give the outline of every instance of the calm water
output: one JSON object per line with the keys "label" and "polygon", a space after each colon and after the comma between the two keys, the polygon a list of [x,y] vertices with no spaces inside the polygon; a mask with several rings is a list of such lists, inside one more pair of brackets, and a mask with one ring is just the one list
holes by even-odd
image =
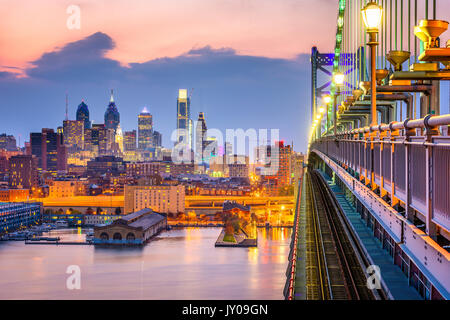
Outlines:
{"label": "calm water", "polygon": [[[26,245],[22,242],[0,242],[0,299],[282,299],[291,229],[258,230],[258,248],[215,248],[214,244],[220,232],[221,228],[184,228],[163,232],[143,248],[98,248],[91,246]],[[66,272],[68,265],[78,265],[81,269],[81,290],[66,290],[66,281],[69,276]],[[72,241],[84,239],[84,234],[80,234],[80,230],[69,230],[59,234],[63,239]]]}

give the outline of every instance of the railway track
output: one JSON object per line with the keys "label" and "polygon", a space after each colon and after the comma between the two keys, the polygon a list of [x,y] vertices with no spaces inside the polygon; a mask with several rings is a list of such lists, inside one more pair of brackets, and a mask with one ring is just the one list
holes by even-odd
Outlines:
{"label": "railway track", "polygon": [[307,276],[307,299],[312,300],[374,300],[380,296],[367,288],[365,275],[362,265],[369,263],[361,257],[360,247],[355,249],[354,239],[349,239],[348,227],[340,216],[341,213],[334,198],[329,191],[318,171],[307,172],[308,202],[307,218],[309,227],[307,234]]}

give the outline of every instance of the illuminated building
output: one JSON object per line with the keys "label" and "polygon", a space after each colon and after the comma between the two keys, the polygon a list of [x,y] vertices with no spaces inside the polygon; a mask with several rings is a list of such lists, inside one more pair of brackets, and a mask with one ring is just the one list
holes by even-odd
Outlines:
{"label": "illuminated building", "polygon": [[111,95],[110,102],[104,115],[104,120],[105,128],[108,129],[113,129],[115,134],[120,122],[120,115],[115,103],[112,89],[111,91]]}
{"label": "illuminated building", "polygon": [[124,139],[122,130],[119,123],[117,130],[116,131],[115,137],[115,141],[114,141],[118,149],[119,153],[122,153],[124,150]]}
{"label": "illuminated building", "polygon": [[84,129],[85,123],[80,120],[63,120],[63,127],[64,143],[68,148],[70,152],[77,150],[82,150],[84,147]]}
{"label": "illuminated building", "polygon": [[8,151],[13,151],[17,150],[16,140],[14,136],[5,134],[1,134],[0,137],[0,149],[4,149]]}
{"label": "illuminated building", "polygon": [[82,196],[86,195],[87,185],[87,181],[75,180],[53,180],[50,182],[49,193],[49,198],[60,198],[67,197]]}
{"label": "illuminated building", "polygon": [[109,129],[103,124],[93,124],[91,129],[85,130],[85,150],[91,151],[96,155],[107,155],[111,151],[112,145],[115,141],[115,133],[114,129]]}
{"label": "illuminated building", "polygon": [[94,227],[94,244],[123,245],[144,245],[149,239],[167,228],[167,217],[163,215],[146,208],[124,216],[105,226],[98,226]]}
{"label": "illuminated building", "polygon": [[124,151],[136,151],[136,130],[132,130],[134,131],[125,131],[124,136]]}
{"label": "illuminated building", "polygon": [[13,232],[18,229],[36,224],[41,221],[42,211],[42,204],[38,203],[0,203],[0,215],[3,219],[0,219],[0,234],[9,233]]}
{"label": "illuminated building", "polygon": [[153,146],[153,123],[152,116],[145,107],[142,111],[138,116],[138,146],[139,150],[146,150]]}
{"label": "illuminated building", "polygon": [[38,186],[37,162],[37,158],[31,155],[18,155],[10,158],[9,161],[9,184],[10,188],[19,189],[30,189],[34,187]]}
{"label": "illuminated building", "polygon": [[182,141],[186,145],[187,145],[189,149],[192,149],[192,122],[190,118],[190,98],[188,97],[188,93],[187,89],[179,89],[177,101],[177,137],[176,144]]}
{"label": "illuminated building", "polygon": [[185,187],[182,185],[125,185],[124,198],[125,203],[124,208],[125,214],[147,208],[151,208],[151,209],[161,213],[170,213],[174,214],[185,211]]}
{"label": "illuminated building", "polygon": [[91,123],[89,119],[89,112],[88,107],[85,103],[83,99],[81,103],[78,107],[76,113],[76,120],[78,121],[82,121],[84,124],[84,129],[90,129],[91,127]]}
{"label": "illuminated building", "polygon": [[28,189],[0,189],[0,201],[11,202],[27,201],[29,198],[30,190]]}
{"label": "illuminated building", "polygon": [[193,174],[195,169],[193,163],[189,163],[177,164],[170,161],[152,161],[148,162],[126,163],[126,172],[128,176],[139,177],[150,176],[154,175],[165,176],[171,176],[176,177],[180,175],[187,174]]}
{"label": "illuminated building", "polygon": [[67,161],[66,148],[64,145],[64,136],[60,133],[55,133],[53,129],[44,128],[41,133],[30,133],[31,152],[38,160],[38,167],[40,170],[52,172],[61,171],[65,171],[67,168]]}

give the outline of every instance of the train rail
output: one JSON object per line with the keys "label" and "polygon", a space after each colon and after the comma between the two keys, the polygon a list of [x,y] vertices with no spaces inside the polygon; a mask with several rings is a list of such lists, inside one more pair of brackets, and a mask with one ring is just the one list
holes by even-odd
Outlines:
{"label": "train rail", "polygon": [[307,299],[320,300],[366,300],[381,299],[381,295],[369,289],[364,271],[368,265],[368,261],[364,259],[361,248],[357,247],[347,225],[340,215],[342,214],[334,198],[330,193],[327,186],[318,172],[313,171],[308,174],[308,190],[310,194],[308,201],[310,206],[308,223],[312,226],[308,229],[314,234],[308,235],[308,248],[307,293]]}

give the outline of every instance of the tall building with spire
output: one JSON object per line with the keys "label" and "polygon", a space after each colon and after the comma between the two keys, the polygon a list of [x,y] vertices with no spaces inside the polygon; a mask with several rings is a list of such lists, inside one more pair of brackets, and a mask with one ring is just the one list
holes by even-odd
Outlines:
{"label": "tall building with spire", "polygon": [[182,141],[187,144],[190,149],[192,149],[192,121],[190,118],[190,98],[188,97],[188,93],[187,89],[179,89],[177,101],[177,139],[176,144]]}
{"label": "tall building with spire", "polygon": [[153,146],[153,121],[152,116],[149,112],[145,106],[144,108],[138,116],[138,148],[141,150],[147,150]]}
{"label": "tall building with spire", "polygon": [[120,115],[115,103],[113,94],[113,90],[111,90],[111,95],[110,102],[105,113],[104,118],[104,123],[106,128],[108,129],[112,129],[116,132],[117,129],[120,122]]}
{"label": "tall building with spire", "polygon": [[87,105],[85,104],[84,99],[83,99],[81,103],[78,107],[76,113],[76,120],[79,121],[83,121],[84,125],[84,129],[90,129],[91,127],[91,123],[89,119],[89,110]]}

